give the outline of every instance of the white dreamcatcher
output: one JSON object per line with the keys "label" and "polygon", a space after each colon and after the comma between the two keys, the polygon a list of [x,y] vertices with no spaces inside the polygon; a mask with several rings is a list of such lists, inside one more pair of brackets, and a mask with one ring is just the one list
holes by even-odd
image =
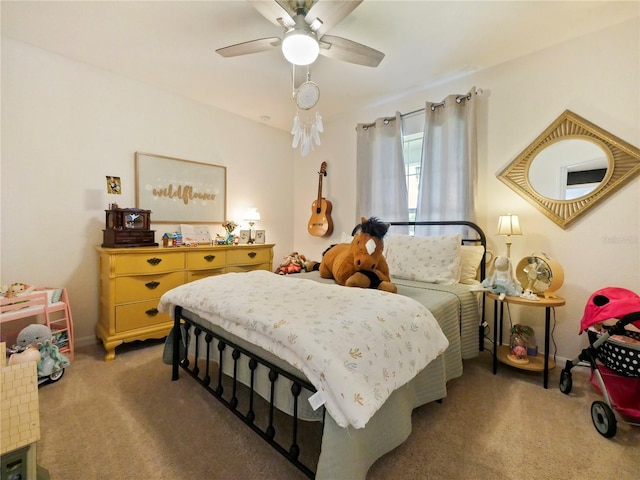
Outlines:
{"label": "white dreamcatcher", "polygon": [[300,147],[301,155],[304,156],[308,155],[313,148],[314,143],[320,145],[320,135],[323,131],[322,119],[319,110],[313,108],[317,106],[320,94],[319,87],[315,83],[311,81],[309,72],[307,69],[307,81],[301,84],[296,91],[294,87],[294,97],[298,110],[295,115],[291,132],[293,136],[292,146],[294,149]]}

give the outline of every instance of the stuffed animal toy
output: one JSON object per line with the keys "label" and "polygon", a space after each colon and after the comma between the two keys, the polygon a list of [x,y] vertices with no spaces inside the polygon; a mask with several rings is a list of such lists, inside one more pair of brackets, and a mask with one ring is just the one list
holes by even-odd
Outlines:
{"label": "stuffed animal toy", "polygon": [[274,272],[283,275],[294,273],[298,273],[303,270],[306,261],[306,257],[302,255],[297,252],[291,252],[288,256],[283,257],[284,261]]}
{"label": "stuffed animal toy", "polygon": [[322,278],[334,278],[338,284],[351,287],[370,288],[396,293],[398,288],[390,281],[388,265],[383,255],[383,237],[387,233],[389,225],[380,221],[376,217],[366,218],[362,216],[360,225],[355,228],[357,232],[351,243],[342,243],[332,246],[324,253],[318,269]]}
{"label": "stuffed animal toy", "polygon": [[522,286],[515,276],[512,267],[509,257],[500,256],[495,258],[493,266],[493,270],[489,277],[485,278],[482,282],[482,287],[494,293],[504,294],[512,296],[518,296],[522,294]]}
{"label": "stuffed animal toy", "polygon": [[[16,282],[18,283],[13,283],[6,289],[6,293],[3,295],[7,298],[12,298],[16,297],[30,294],[34,290],[35,286],[30,286],[26,284],[21,282]],[[3,286],[3,292],[5,289]]]}
{"label": "stuffed animal toy", "polygon": [[51,342],[53,338],[53,334],[48,326],[41,324],[31,324],[20,331],[16,340],[17,344],[14,346],[14,350],[21,351],[33,346],[38,347],[44,346],[46,342]]}
{"label": "stuffed animal toy", "polygon": [[[70,365],[68,358],[64,355],[60,353],[58,347],[53,343],[54,337],[49,327],[42,324],[31,324],[20,331],[16,339],[17,343],[12,350],[19,353],[12,355],[10,364],[15,364],[25,360],[31,359],[36,360],[34,349],[38,351],[37,367],[38,377],[56,379],[60,378],[57,374],[61,376],[59,372]],[[29,358],[20,358],[24,355]]]}

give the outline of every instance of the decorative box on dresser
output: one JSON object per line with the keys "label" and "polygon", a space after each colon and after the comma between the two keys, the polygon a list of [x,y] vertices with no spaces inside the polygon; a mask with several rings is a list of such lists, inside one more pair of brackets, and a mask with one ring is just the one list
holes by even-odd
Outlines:
{"label": "decorative box on dresser", "polygon": [[172,327],[170,315],[161,313],[157,309],[159,299],[165,292],[182,284],[217,274],[258,270],[272,270],[274,244],[222,245],[220,246],[108,248],[98,247],[100,279],[100,314],[96,334],[106,350],[105,360],[115,359],[115,348],[122,343],[166,336]]}

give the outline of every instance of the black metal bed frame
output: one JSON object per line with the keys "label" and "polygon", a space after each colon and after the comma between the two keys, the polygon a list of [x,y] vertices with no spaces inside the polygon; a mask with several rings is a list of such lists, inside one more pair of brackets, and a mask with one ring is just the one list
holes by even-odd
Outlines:
{"label": "black metal bed frame", "polygon": [[[233,413],[309,478],[315,478],[315,472],[308,466],[300,461],[301,450],[298,441],[298,400],[303,388],[312,394],[316,392],[315,387],[305,379],[296,376],[195,322],[184,313],[182,306],[176,306],[174,311],[172,381],[179,380],[179,368],[183,369]],[[291,381],[291,392],[294,407],[291,419],[291,443],[288,447],[275,440],[276,432],[274,424],[275,400],[275,385],[280,375]],[[259,364],[269,369],[270,394],[268,427],[264,430],[255,424],[254,398],[257,393],[254,389],[255,372]],[[481,263],[481,279],[485,278],[486,237],[481,228],[474,223],[466,221],[423,221],[421,222],[390,222],[390,226],[460,226],[470,228],[476,232],[477,238],[462,238],[462,243],[482,244],[485,248]],[[249,407],[246,413],[238,409],[238,366],[242,356],[247,357],[250,372],[249,399]],[[230,398],[225,397],[225,388],[222,384],[224,360],[223,352],[228,347],[232,349],[233,364],[232,389]],[[189,361],[189,347],[188,340],[183,341],[182,332],[184,327],[185,337],[190,340],[189,331],[193,328],[195,347],[193,362]],[[218,362],[216,386],[211,387],[210,361]],[[484,327],[479,324],[479,350],[483,350]],[[211,358],[212,342],[214,338],[217,342],[218,359]],[[206,352],[201,357],[199,337],[204,334]],[[323,432],[326,411],[323,407],[321,437]],[[199,360],[204,360],[204,372],[198,365]],[[485,305],[483,295],[482,306],[483,313]],[[181,350],[186,353],[181,359]]]}
{"label": "black metal bed frame", "polygon": [[[288,460],[310,478],[315,478],[315,472],[300,460],[301,449],[298,440],[298,401],[303,388],[312,394],[316,392],[315,387],[305,379],[296,376],[195,322],[185,314],[181,306],[176,306],[174,310],[172,380],[179,380],[179,366],[190,375],[211,394]],[[276,440],[276,428],[274,423],[276,383],[281,376],[287,378],[291,383],[291,396],[293,400],[293,413],[291,417],[290,431],[291,444],[286,446]],[[268,401],[269,414],[268,425],[264,430],[255,423],[256,415],[254,408],[257,393],[254,388],[255,374],[259,364],[269,369],[270,395]],[[248,411],[244,412],[239,409],[238,390],[238,367],[243,356],[247,359],[250,372],[250,380],[248,396]],[[232,348],[233,372],[230,396],[225,396],[225,388],[223,384],[224,352],[227,347]],[[190,332],[192,328],[195,348],[192,362],[186,354],[189,350]],[[217,362],[217,380],[213,387],[210,368],[211,361]],[[212,358],[213,339],[217,341],[217,358]],[[200,338],[203,334],[206,347],[204,353],[200,352]],[[186,339],[183,344],[184,358],[180,358],[183,328]],[[321,406],[323,428],[326,411]],[[204,370],[199,367],[199,360],[204,360]],[[321,438],[323,429],[319,432]]]}

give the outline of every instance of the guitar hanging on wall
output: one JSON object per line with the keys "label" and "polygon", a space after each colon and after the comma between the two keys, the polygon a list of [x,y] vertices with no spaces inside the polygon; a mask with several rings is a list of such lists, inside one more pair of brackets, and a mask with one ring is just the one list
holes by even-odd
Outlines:
{"label": "guitar hanging on wall", "polygon": [[317,199],[312,203],[312,213],[308,225],[308,231],[310,235],[321,237],[330,235],[333,231],[333,224],[330,216],[332,208],[331,202],[322,197],[322,186],[323,176],[327,175],[326,169],[327,163],[323,161],[319,172],[318,191]]}

